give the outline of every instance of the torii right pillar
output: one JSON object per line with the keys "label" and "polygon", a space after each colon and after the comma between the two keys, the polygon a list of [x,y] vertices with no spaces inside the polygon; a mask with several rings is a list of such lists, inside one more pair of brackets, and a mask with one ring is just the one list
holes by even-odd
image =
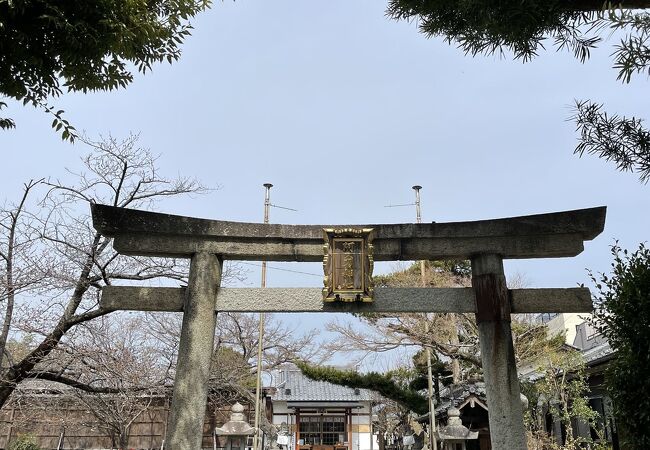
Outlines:
{"label": "torii right pillar", "polygon": [[481,355],[488,408],[491,443],[492,450],[527,450],[526,433],[523,418],[523,407],[521,399],[512,338],[510,312],[510,303],[503,266],[503,258],[494,254],[485,254],[472,257],[472,285],[475,292],[476,304],[476,318],[478,326]]}

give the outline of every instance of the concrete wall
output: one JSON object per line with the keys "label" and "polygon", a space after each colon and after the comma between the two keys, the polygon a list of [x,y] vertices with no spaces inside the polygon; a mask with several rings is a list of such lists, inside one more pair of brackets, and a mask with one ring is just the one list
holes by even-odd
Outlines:
{"label": "concrete wall", "polygon": [[607,342],[605,336],[599,334],[595,328],[590,324],[585,322],[577,326],[577,333],[573,343],[573,345],[580,349],[584,351],[591,349]]}
{"label": "concrete wall", "polygon": [[576,328],[579,324],[583,323],[585,319],[590,314],[582,313],[561,313],[548,322],[547,323],[548,330],[550,335],[555,335],[562,332],[566,334],[565,342],[568,344],[573,345],[577,333]]}

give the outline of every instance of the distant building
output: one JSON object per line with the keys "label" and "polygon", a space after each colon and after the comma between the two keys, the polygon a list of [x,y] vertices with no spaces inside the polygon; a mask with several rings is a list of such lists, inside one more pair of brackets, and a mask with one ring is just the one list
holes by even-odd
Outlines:
{"label": "distant building", "polygon": [[[606,441],[611,444],[614,450],[619,449],[619,439],[614,415],[611,400],[607,394],[605,386],[605,371],[609,362],[615,357],[615,353],[610,346],[605,337],[600,334],[587,321],[576,326],[576,336],[572,345],[581,350],[586,363],[586,371],[589,388],[588,398],[590,407],[600,414],[599,426],[604,429]],[[579,424],[581,435],[597,438],[593,430],[584,424]]]}
{"label": "distant building", "polygon": [[[551,314],[541,314],[540,317],[547,327],[550,335],[556,335],[563,332],[565,335],[565,342],[570,345],[572,345],[576,337],[577,327],[585,322],[585,318],[589,314],[579,313],[555,313]],[[546,320],[548,318],[551,320]]]}
{"label": "distant building", "polygon": [[[607,341],[587,320],[589,314],[561,313],[559,314],[542,314],[537,318],[548,326],[549,335],[564,333],[567,347],[579,350],[583,355],[586,367],[587,382],[589,386],[588,399],[590,407],[600,414],[599,427],[603,429],[607,443],[615,450],[619,449],[619,442],[615,419],[613,413],[611,401],[606,392],[605,385],[605,370],[609,362],[614,358],[615,354]],[[593,439],[599,439],[594,429],[584,422],[574,421],[572,427],[576,436],[589,437]],[[564,427],[558,422],[554,422],[547,416],[546,430],[554,435],[558,443],[563,443],[566,435]],[[520,376],[527,378],[534,378],[535,367],[530,366],[521,369]]]}
{"label": "distant building", "polygon": [[[466,381],[457,385],[446,386],[441,389],[439,397],[435,403],[436,421],[439,429],[443,429],[449,422],[449,412],[454,410],[458,412],[460,421],[472,434],[475,433],[479,436],[465,441],[465,450],[491,450],[487,402],[486,398],[485,383],[481,381]],[[429,413],[415,418],[428,429]]]}
{"label": "distant building", "polygon": [[322,381],[315,381],[308,378],[295,366],[290,366],[279,372],[279,377],[275,392],[271,397],[273,416],[273,424],[279,429],[278,444],[285,450],[378,450],[377,440],[371,431],[373,394],[369,390],[349,388]]}
{"label": "distant building", "polygon": [[[92,411],[95,402],[90,398],[86,401],[81,401],[72,388],[66,385],[50,381],[36,380],[26,380],[20,383],[8,402],[0,411],[0,450],[5,449],[20,436],[26,434],[32,436],[40,447],[47,450],[53,449],[70,450],[104,450],[117,447],[115,440],[111,439],[107,424],[98,418]],[[166,433],[172,391],[171,387],[166,387],[155,393],[151,392],[142,395],[142,410],[133,421],[128,449],[160,449]],[[231,407],[237,400],[243,404],[244,412],[249,418],[254,416],[254,406],[241,397],[234,396],[231,392],[223,393],[213,390],[210,394],[205,417],[202,448],[212,450],[218,445],[214,430],[231,419]],[[108,417],[112,402],[109,395],[103,395],[97,403],[97,408],[102,407]],[[114,405],[116,417],[120,414],[118,404]],[[123,419],[128,422],[132,417],[127,414]],[[270,405],[266,405],[268,414]]]}

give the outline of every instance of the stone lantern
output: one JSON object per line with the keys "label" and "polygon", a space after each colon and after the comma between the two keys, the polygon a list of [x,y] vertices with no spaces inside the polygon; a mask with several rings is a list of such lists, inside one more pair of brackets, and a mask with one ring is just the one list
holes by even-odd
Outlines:
{"label": "stone lantern", "polygon": [[457,408],[452,407],[447,410],[448,420],[447,425],[439,428],[436,434],[437,439],[441,442],[440,450],[466,450],[466,441],[478,439],[478,431],[471,431],[461,423],[460,412]]}
{"label": "stone lantern", "polygon": [[248,444],[249,437],[255,436],[255,428],[249,425],[244,414],[244,406],[237,402],[231,409],[231,419],[221,427],[215,428],[215,436],[217,440],[217,447],[226,450],[244,450],[252,445]]}

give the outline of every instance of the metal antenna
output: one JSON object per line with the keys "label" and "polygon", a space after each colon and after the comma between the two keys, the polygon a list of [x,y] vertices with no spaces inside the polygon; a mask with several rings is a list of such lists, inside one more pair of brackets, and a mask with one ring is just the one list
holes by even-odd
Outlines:
{"label": "metal antenna", "polygon": [[[425,348],[425,355],[427,362],[428,395],[429,417],[429,431],[430,449],[437,450],[437,441],[435,437],[436,426],[435,421],[435,406],[433,400],[433,382],[431,358],[431,353],[428,344]],[[419,185],[415,185],[411,187],[415,192],[415,202],[407,204],[386,205],[386,207],[416,206],[416,223],[421,224],[421,202],[420,191],[423,187]],[[421,259],[420,263],[421,281],[422,287],[426,287],[425,261]],[[428,336],[429,330],[428,315],[425,313],[425,335]]]}
{"label": "metal antenna", "polygon": [[[271,205],[270,200],[270,189],[274,186],[270,183],[263,184],[265,189],[264,212],[264,223],[267,224],[269,223],[269,210]],[[266,287],[266,261],[262,261],[261,282],[261,286],[262,288]],[[262,323],[263,316],[263,312],[260,315],[260,320]],[[261,336],[263,330],[261,328],[260,335]],[[261,337],[259,341],[261,342]],[[260,347],[261,349],[261,343]]]}
{"label": "metal antenna", "polygon": [[[265,314],[260,312],[259,319],[259,325],[257,370],[256,391],[255,416],[255,432],[253,446],[253,450],[259,450],[261,438],[260,434],[260,409],[261,387],[262,360],[263,356],[263,344],[264,328]],[[264,223],[269,224],[269,211],[271,207],[294,211],[298,211],[295,209],[271,204],[270,199],[270,190],[274,185],[270,183],[264,183],[263,186],[265,189],[264,212]],[[266,277],[267,265],[266,261],[262,261],[261,278],[261,287],[266,288]]]}
{"label": "metal antenna", "polygon": [[270,203],[270,188],[274,186],[270,183],[266,183],[262,185],[266,188],[265,205],[265,210],[264,223],[269,223],[268,212],[268,208],[271,207],[297,212],[299,210],[283,206],[276,205]]}
{"label": "metal antenna", "polygon": [[[421,214],[420,191],[423,187],[419,185],[415,185],[411,187],[415,192],[415,197],[416,197],[415,201],[416,211],[416,223],[421,224]],[[425,263],[425,261],[421,259],[420,263],[421,279],[422,287],[426,287]]]}
{"label": "metal antenna", "polygon": [[[411,187],[415,192],[415,203],[399,204],[393,204],[383,206],[385,207],[397,207],[412,206],[416,206],[416,223],[420,224],[421,222],[420,190],[423,188],[419,185],[415,185]],[[426,287],[425,262],[424,260],[420,261],[421,281],[422,287]]]}
{"label": "metal antenna", "polygon": [[421,219],[420,198],[420,191],[423,187],[419,185],[415,185],[411,187],[415,192],[416,198],[415,203],[414,203],[416,207],[416,221],[417,223],[421,223]]}
{"label": "metal antenna", "polygon": [[[254,422],[255,432],[253,446],[253,450],[259,450],[260,444],[260,408],[261,386],[261,380],[263,349],[263,341],[265,314],[260,312],[259,317],[258,350],[257,361],[255,416],[255,424]],[[270,183],[263,184],[265,189],[264,212],[264,223],[269,224],[270,193],[270,189],[274,186]],[[262,261],[261,278],[261,287],[266,288],[266,261]]]}

